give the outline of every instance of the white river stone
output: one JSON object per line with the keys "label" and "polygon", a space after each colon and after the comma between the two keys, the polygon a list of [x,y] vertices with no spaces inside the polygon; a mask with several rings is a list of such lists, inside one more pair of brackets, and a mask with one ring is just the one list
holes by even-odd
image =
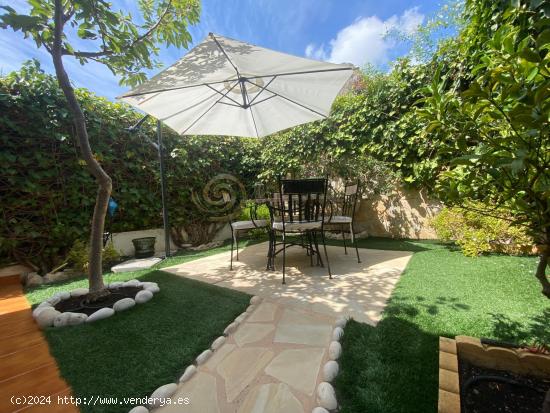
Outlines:
{"label": "white river stone", "polygon": [[70,292],[66,291],[62,291],[57,293],[51,298],[55,297],[59,298],[61,300],[66,300],[70,298],[71,297]]}
{"label": "white river stone", "polygon": [[317,401],[320,406],[328,410],[333,410],[337,408],[337,402],[335,392],[333,387],[330,383],[324,382],[320,382],[317,388]]}
{"label": "white river stone", "polygon": [[337,362],[333,360],[329,360],[323,367],[323,376],[325,381],[328,382],[332,382],[334,379],[338,374],[339,370],[339,366]]}
{"label": "white river stone", "polygon": [[86,314],[82,313],[65,312],[60,314],[54,319],[53,323],[54,327],[58,327],[71,326],[78,325],[83,323],[87,320],[88,316]]}
{"label": "white river stone", "polygon": [[332,340],[335,341],[339,341],[340,339],[344,334],[344,330],[340,327],[335,327],[332,333]]}
{"label": "white river stone", "polygon": [[257,296],[253,296],[250,300],[250,305],[256,305],[260,303],[262,299],[260,298],[262,297]]}
{"label": "white river stone", "polygon": [[153,294],[151,291],[147,290],[143,290],[141,291],[140,291],[136,294],[135,299],[136,303],[141,304],[145,303],[153,298]]}
{"label": "white river stone", "polygon": [[223,333],[227,336],[228,335],[235,331],[237,329],[238,325],[238,324],[234,322],[230,324],[226,327],[226,328]]}
{"label": "white river stone", "polygon": [[54,321],[57,316],[61,314],[61,313],[53,308],[46,308],[44,311],[40,312],[36,318],[36,321],[40,328],[44,328],[53,326]]}
{"label": "white river stone", "polygon": [[44,301],[40,303],[37,307],[37,308],[48,307],[53,307],[52,304],[47,301]]}
{"label": "white river stone", "polygon": [[142,282],[141,285],[142,286],[144,290],[146,290],[150,291],[155,294],[156,293],[160,291],[160,289],[157,284],[158,283],[150,282]]}
{"label": "white river stone", "polygon": [[206,350],[204,350],[198,357],[197,355],[196,361],[197,365],[200,365],[204,363],[209,359],[212,354],[212,350],[208,349]]}
{"label": "white river stone", "polygon": [[215,339],[211,345],[211,349],[214,351],[216,350],[223,345],[226,340],[226,338],[225,336],[221,336],[216,339]]}
{"label": "white river stone", "polygon": [[34,318],[37,318],[39,314],[43,311],[47,309],[54,309],[52,305],[50,303],[44,302],[37,307],[33,310],[33,314],[32,312]]}
{"label": "white river stone", "polygon": [[329,354],[329,358],[332,360],[337,360],[340,356],[342,352],[342,348],[340,343],[336,341],[332,341],[329,346],[329,351],[328,349]]}
{"label": "white river stone", "polygon": [[334,326],[344,328],[346,326],[348,319],[344,317],[341,317],[337,319]]}
{"label": "white river stone", "polygon": [[123,311],[133,307],[136,303],[134,299],[128,297],[117,301],[113,306],[113,309],[117,312]]}
{"label": "white river stone", "polygon": [[239,324],[243,322],[246,318],[248,314],[248,313],[245,312],[241,314],[233,321],[238,324]]}
{"label": "white river stone", "polygon": [[169,398],[176,392],[177,388],[177,383],[170,383],[157,388],[150,396],[151,400],[151,406],[154,407],[160,406],[164,403],[165,399]]}
{"label": "white river stone", "polygon": [[149,413],[149,411],[146,407],[142,406],[136,406],[127,413]]}
{"label": "white river stone", "polygon": [[110,317],[115,314],[115,310],[111,308],[107,307],[98,310],[91,314],[86,321],[88,323],[94,322],[100,320]]}
{"label": "white river stone", "polygon": [[179,380],[179,383],[182,383],[188,380],[194,375],[197,370],[196,366],[195,365],[191,365],[187,367],[182,375]]}
{"label": "white river stone", "polygon": [[70,293],[71,297],[79,297],[88,294],[89,290],[88,288],[78,288],[76,289],[71,291]]}
{"label": "white river stone", "polygon": [[50,298],[47,300],[45,300],[53,306],[57,305],[60,301],[61,303],[61,298],[54,295],[54,296]]}

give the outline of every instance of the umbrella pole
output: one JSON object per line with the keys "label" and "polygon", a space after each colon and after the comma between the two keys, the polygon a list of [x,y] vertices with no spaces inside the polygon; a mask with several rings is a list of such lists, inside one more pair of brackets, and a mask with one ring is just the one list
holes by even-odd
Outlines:
{"label": "umbrella pole", "polygon": [[167,207],[166,181],[164,165],[164,160],[162,138],[162,125],[160,120],[157,120],[157,132],[158,148],[161,182],[162,207],[163,213],[163,221],[165,240],[165,257],[171,257],[170,244],[170,234],[169,219]]}

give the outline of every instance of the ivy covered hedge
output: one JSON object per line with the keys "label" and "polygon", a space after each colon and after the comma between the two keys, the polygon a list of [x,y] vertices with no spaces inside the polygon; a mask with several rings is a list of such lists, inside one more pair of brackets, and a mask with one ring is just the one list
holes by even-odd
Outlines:
{"label": "ivy covered hedge", "polygon": [[375,193],[384,192],[398,184],[433,191],[440,173],[455,155],[452,151],[440,151],[442,147],[448,147],[448,143],[442,139],[423,133],[427,123],[417,115],[417,109],[423,105],[418,103],[424,96],[421,90],[430,83],[437,64],[436,60],[423,64],[413,64],[405,58],[397,61],[390,73],[366,71],[352,92],[337,98],[330,116],[325,120],[301,126],[278,134],[267,140],[262,153],[263,168],[262,177],[266,180],[287,172],[299,175],[322,172],[347,179],[360,179],[366,190]]}
{"label": "ivy covered hedge", "polygon": [[[0,256],[3,261],[15,261],[31,263],[45,272],[61,261],[75,240],[87,240],[95,197],[95,183],[81,160],[65,100],[54,77],[44,74],[35,62],[23,66],[21,70],[0,78],[0,212]],[[130,134],[125,129],[140,119],[141,115],[123,105],[112,102],[97,96],[85,89],[78,89],[77,94],[87,117],[91,145],[96,156],[113,179],[113,197],[120,206],[114,219],[106,227],[114,232],[136,230],[161,226],[162,222],[157,150],[150,142],[157,140],[153,123],[146,125],[142,133]],[[260,170],[256,154],[257,141],[235,138],[203,137],[182,138],[165,128],[170,217],[176,229],[188,229],[191,233],[210,224],[208,215],[191,200],[193,192],[200,193],[207,181],[217,174],[230,173],[236,176],[249,188]]]}

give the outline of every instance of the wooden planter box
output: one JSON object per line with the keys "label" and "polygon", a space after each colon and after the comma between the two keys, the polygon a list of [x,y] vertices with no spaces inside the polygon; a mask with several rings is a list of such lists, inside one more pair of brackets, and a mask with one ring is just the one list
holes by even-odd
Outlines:
{"label": "wooden planter box", "polygon": [[518,374],[545,377],[550,377],[550,355],[536,354],[523,349],[507,348],[482,344],[480,339],[467,336],[458,336],[453,339],[440,337],[439,346],[439,388],[438,413],[460,413],[461,411],[458,365],[458,357],[477,366],[492,369],[509,371]]}

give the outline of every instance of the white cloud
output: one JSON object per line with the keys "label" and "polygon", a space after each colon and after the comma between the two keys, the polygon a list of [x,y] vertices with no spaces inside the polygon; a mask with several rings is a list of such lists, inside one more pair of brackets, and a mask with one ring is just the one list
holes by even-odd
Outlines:
{"label": "white cloud", "polygon": [[314,59],[321,60],[327,60],[327,54],[325,50],[324,45],[318,46],[320,47],[315,47],[315,44],[312,43],[307,45],[305,52],[306,56]]}
{"label": "white cloud", "polygon": [[330,41],[328,49],[323,43],[319,46],[310,43],[305,50],[306,57],[338,63],[352,63],[358,66],[362,66],[368,63],[375,65],[384,65],[390,61],[389,52],[395,45],[395,41],[386,37],[387,32],[396,28],[409,34],[413,33],[424,20],[425,16],[418,11],[418,7],[405,10],[401,16],[394,15],[383,21],[378,16],[358,17],[353,23],[339,31],[335,38]]}

